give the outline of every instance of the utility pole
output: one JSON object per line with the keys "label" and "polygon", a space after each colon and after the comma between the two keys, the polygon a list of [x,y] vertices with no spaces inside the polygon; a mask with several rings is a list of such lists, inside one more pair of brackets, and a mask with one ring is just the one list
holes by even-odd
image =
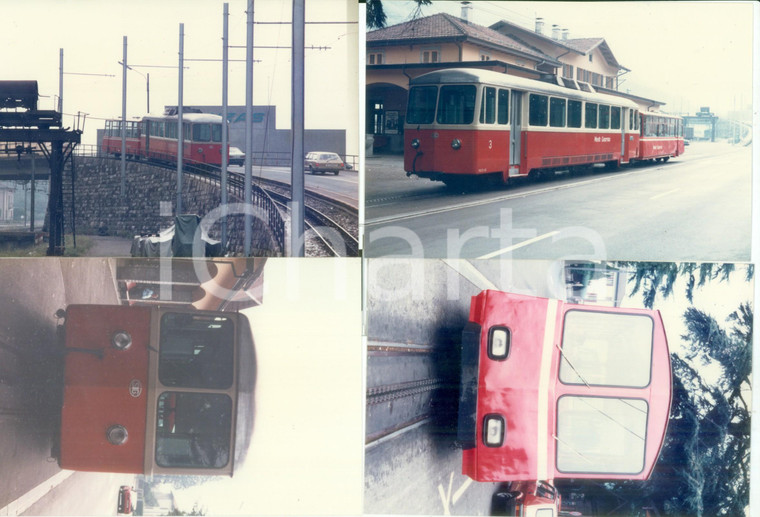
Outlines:
{"label": "utility pole", "polygon": [[183,211],[182,202],[183,159],[184,145],[183,118],[183,71],[184,23],[179,23],[179,63],[178,96],[178,113],[177,146],[177,199],[175,216],[181,215]]}
{"label": "utility pole", "polygon": [[229,4],[224,2],[223,11],[223,63],[222,86],[222,142],[221,165],[221,234],[222,246],[227,246],[227,214],[228,194],[227,189],[228,173],[227,169],[228,163],[228,58],[228,32]]}
{"label": "utility pole", "polygon": [[305,6],[304,0],[293,0],[292,31],[292,83],[291,158],[291,218],[290,257],[303,257],[305,253],[304,214],[304,60]]}
{"label": "utility pole", "polygon": [[122,96],[121,136],[121,170],[120,193],[122,200],[125,196],[126,170],[126,110],[127,88],[127,37],[126,34],[123,38],[123,57],[122,61],[123,67]]}
{"label": "utility pole", "polygon": [[[253,41],[254,37],[253,24],[254,17],[253,4],[253,0],[248,0],[247,9],[247,28],[246,51],[246,131],[244,186],[245,191],[244,198],[244,203],[247,208],[252,208],[252,156],[253,148],[252,137],[253,129],[252,125],[253,111]],[[251,253],[252,223],[250,214],[246,213],[244,216],[244,254],[247,258]]]}

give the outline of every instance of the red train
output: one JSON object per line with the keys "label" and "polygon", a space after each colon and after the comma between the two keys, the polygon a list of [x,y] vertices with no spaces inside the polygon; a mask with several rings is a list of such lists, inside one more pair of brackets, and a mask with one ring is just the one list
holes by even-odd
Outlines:
{"label": "red train", "polygon": [[[126,121],[126,156],[130,158],[170,162],[176,162],[177,148],[178,117],[175,113],[161,116],[145,116],[139,121]],[[214,114],[198,113],[185,113],[183,117],[184,138],[183,153],[183,161],[187,163],[220,166],[222,146],[221,142],[222,124],[222,117]],[[104,153],[119,157],[122,152],[121,127],[122,120],[106,120],[102,149]]]}
{"label": "red train", "polygon": [[511,178],[603,164],[614,167],[636,161],[677,156],[683,152],[682,123],[679,118],[665,115],[642,114],[635,103],[622,97],[576,90],[552,84],[485,70],[460,68],[435,71],[412,79],[405,124],[405,169],[407,173],[456,185],[475,176],[487,178],[494,183],[505,183]]}
{"label": "red train", "polygon": [[659,311],[569,304],[561,301],[494,291],[485,291],[472,298],[469,321],[463,333],[458,438],[463,447],[462,472],[476,481],[510,481],[553,480],[563,478],[613,479],[648,479],[653,469],[663,444],[668,422],[672,390],[670,358],[665,331]]}

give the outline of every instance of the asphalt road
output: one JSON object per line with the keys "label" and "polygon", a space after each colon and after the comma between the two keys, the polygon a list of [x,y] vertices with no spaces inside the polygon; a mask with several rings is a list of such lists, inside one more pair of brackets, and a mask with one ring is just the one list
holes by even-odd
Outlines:
{"label": "asphalt road", "polygon": [[[108,261],[104,259],[66,259],[43,258],[39,259],[3,259],[0,263],[0,284],[4,288],[0,302],[0,508],[4,508],[61,471],[51,456],[51,449],[57,430],[61,389],[62,358],[59,353],[56,311],[72,303],[118,303]],[[86,500],[82,500],[75,514],[87,514]]]}
{"label": "asphalt road", "polygon": [[453,193],[439,183],[405,177],[401,157],[368,159],[366,181],[365,257],[388,256],[543,259],[576,258],[624,260],[688,260],[745,261],[750,259],[751,219],[751,148],[718,143],[695,143],[688,147],[685,155],[667,162],[577,176],[563,175],[544,182],[520,181],[503,189],[483,192]]}
{"label": "asphalt road", "polygon": [[[359,182],[359,175],[356,169],[340,171],[338,175],[331,173],[313,175],[306,172],[305,177],[305,188],[345,201],[358,208]],[[291,184],[291,169],[286,167],[253,166],[252,175],[254,179],[260,177]],[[245,169],[241,166],[228,166],[231,173],[243,174]]]}

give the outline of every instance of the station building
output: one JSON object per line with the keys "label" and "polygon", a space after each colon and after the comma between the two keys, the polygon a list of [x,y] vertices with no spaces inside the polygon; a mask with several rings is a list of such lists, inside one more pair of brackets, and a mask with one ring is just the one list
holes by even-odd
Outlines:
{"label": "station building", "polygon": [[425,73],[446,68],[463,67],[487,69],[531,79],[546,81],[580,90],[595,91],[623,96],[634,101],[645,111],[659,108],[664,103],[618,91],[619,79],[630,70],[618,62],[604,38],[569,38],[569,31],[554,25],[548,32],[541,17],[536,19],[534,31],[504,20],[487,27],[468,21],[468,6],[463,6],[461,17],[440,13],[368,32],[366,38],[366,119],[367,153],[397,153],[403,151],[403,124],[410,80]]}

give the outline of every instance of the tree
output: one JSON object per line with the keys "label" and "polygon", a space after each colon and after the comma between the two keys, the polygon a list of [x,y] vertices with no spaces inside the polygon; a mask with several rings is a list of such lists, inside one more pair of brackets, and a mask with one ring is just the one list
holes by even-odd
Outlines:
{"label": "tree", "polygon": [[[717,280],[722,282],[728,281],[736,269],[736,265],[729,263],[682,263],[678,264],[665,262],[616,262],[615,266],[622,269],[630,269],[634,272],[629,281],[633,286],[631,295],[642,292],[645,307],[650,308],[654,306],[658,293],[665,298],[672,296],[676,281],[680,275],[686,277],[687,283],[685,295],[688,301],[692,303],[695,288],[704,286],[708,281]],[[748,264],[745,270],[745,280],[750,281],[754,275],[754,265]]]}
{"label": "tree", "polygon": [[[687,359],[672,353],[673,395],[668,430],[659,460],[650,479],[640,485],[635,482],[605,483],[604,486],[616,501],[622,501],[615,510],[630,515],[640,515],[642,507],[654,505],[663,515],[678,515],[743,516],[749,503],[750,429],[750,409],[741,392],[751,387],[752,311],[750,303],[743,303],[726,319],[732,327],[728,330],[722,327],[709,315],[690,306],[683,315],[687,330],[682,339],[691,346]],[[722,374],[716,383],[711,383],[692,365],[693,361],[720,369]]]}
{"label": "tree", "polygon": [[[366,24],[368,29],[376,29],[386,27],[387,18],[383,6],[382,0],[366,0]],[[432,0],[414,0],[417,5],[412,15],[412,19],[418,18],[421,14],[422,5],[431,5]]]}

